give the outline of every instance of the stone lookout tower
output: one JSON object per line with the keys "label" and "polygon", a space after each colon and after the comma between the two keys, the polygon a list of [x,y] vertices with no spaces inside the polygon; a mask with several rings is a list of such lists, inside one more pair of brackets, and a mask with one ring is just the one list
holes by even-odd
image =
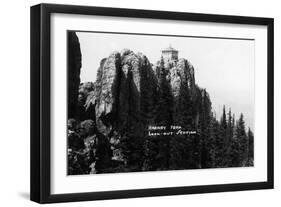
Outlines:
{"label": "stone lookout tower", "polygon": [[178,60],[178,50],[175,49],[171,47],[171,45],[167,48],[162,50],[161,53],[162,51],[162,56],[165,61],[176,60]]}

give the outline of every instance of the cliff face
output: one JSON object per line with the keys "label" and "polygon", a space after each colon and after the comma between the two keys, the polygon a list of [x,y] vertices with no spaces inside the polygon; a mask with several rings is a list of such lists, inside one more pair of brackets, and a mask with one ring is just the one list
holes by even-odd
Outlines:
{"label": "cliff face", "polygon": [[[167,78],[171,85],[172,93],[175,98],[179,96],[180,90],[181,85],[187,85],[188,87],[192,92],[194,94],[195,90],[195,86],[194,69],[193,67],[188,60],[182,58],[178,60],[165,60],[164,65],[165,69],[167,72]],[[155,73],[158,74],[158,80],[159,78],[160,62],[159,60],[154,68]]]}
{"label": "cliff face", "polygon": [[[119,91],[120,77],[121,67],[120,69],[121,62],[121,58],[119,53],[113,53],[107,58],[102,60],[99,67],[97,76],[96,85],[96,95],[91,98],[91,102],[95,102],[96,120],[99,131],[105,135],[108,135],[112,129],[114,116],[116,117],[118,98]],[[95,99],[95,101],[92,100]]]}
{"label": "cliff face", "polygon": [[68,52],[67,56],[68,64],[68,118],[76,118],[77,116],[77,110],[78,90],[80,82],[80,78],[81,60],[81,55],[80,44],[77,36],[75,32],[68,32],[68,38],[67,36],[68,46]]}
{"label": "cliff face", "polygon": [[136,54],[129,50],[124,50],[120,52],[114,52],[107,58],[101,61],[96,82],[96,89],[95,94],[97,94],[88,100],[96,103],[95,109],[97,126],[101,133],[108,136],[112,130],[116,130],[120,133],[124,133],[124,132],[128,125],[132,125],[132,123],[140,123],[140,113],[148,110],[148,106],[144,105],[145,100],[154,100],[153,93],[157,88],[157,81],[155,77],[150,63],[146,57],[140,53]]}

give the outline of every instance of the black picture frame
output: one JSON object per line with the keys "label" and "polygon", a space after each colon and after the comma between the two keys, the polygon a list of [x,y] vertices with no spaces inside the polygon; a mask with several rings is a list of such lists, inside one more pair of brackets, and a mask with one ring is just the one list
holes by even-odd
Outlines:
{"label": "black picture frame", "polygon": [[[31,150],[30,154],[31,164],[30,184],[31,200],[40,203],[47,203],[112,199],[142,197],[151,196],[160,196],[217,192],[250,190],[261,189],[272,189],[274,185],[274,149],[273,145],[274,115],[274,81],[274,73],[273,69],[274,65],[274,20],[270,18],[251,17],[188,13],[161,11],[143,10],[112,8],[47,4],[40,4],[31,7],[31,34],[30,38],[31,46],[31,112]],[[199,186],[174,187],[147,189],[125,190],[117,191],[95,192],[91,192],[68,194],[51,194],[50,173],[51,166],[50,159],[50,151],[51,147],[50,138],[50,128],[51,124],[50,103],[51,98],[50,93],[50,82],[51,78],[50,69],[50,33],[51,29],[50,20],[51,13],[59,13],[93,15],[119,17],[147,18],[152,19],[173,20],[218,23],[225,23],[255,25],[262,25],[267,26],[267,61],[267,73],[268,77],[267,94],[268,113],[267,122],[267,181],[263,182],[256,182],[232,184],[207,185]]]}

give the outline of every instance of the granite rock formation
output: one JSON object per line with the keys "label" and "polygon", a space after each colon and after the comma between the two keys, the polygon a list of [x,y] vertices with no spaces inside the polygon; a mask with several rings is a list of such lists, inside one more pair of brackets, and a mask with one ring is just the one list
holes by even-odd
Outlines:
{"label": "granite rock formation", "polygon": [[[194,75],[194,69],[190,62],[183,58],[178,59],[180,60],[165,60],[164,65],[165,69],[167,72],[167,78],[169,81],[171,85],[172,92],[174,97],[178,97],[179,96],[180,88],[181,85],[187,85],[194,93],[196,87]],[[159,80],[160,66],[160,61],[158,61],[154,67],[154,70],[157,75],[157,76]]]}
{"label": "granite rock formation", "polygon": [[128,124],[128,121],[134,122],[140,124],[140,117],[142,112],[145,112],[147,106],[144,106],[144,100],[154,100],[155,98],[153,92],[157,91],[157,81],[153,71],[151,65],[146,56],[140,53],[135,54],[134,52],[125,49],[122,51],[113,53],[107,58],[102,60],[98,72],[96,83],[96,96],[92,96],[92,100],[95,99],[96,107],[96,118],[97,126],[101,133],[108,135],[114,129],[122,133]]}

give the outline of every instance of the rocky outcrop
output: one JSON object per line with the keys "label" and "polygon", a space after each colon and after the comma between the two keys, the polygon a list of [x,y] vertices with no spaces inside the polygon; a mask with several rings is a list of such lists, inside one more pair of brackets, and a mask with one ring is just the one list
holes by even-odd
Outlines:
{"label": "rocky outcrop", "polygon": [[147,57],[140,53],[137,54],[129,50],[125,49],[122,51],[113,53],[107,58],[102,60],[99,68],[96,83],[96,91],[92,98],[89,99],[92,103],[95,98],[96,108],[95,106],[97,127],[102,134],[108,135],[115,130],[122,134],[128,131],[128,126],[135,126],[136,130],[131,130],[137,133],[142,129],[137,126],[140,125],[142,111],[148,110],[145,102],[152,102],[155,98],[152,93],[157,90],[157,83],[156,78]]}
{"label": "rocky outcrop", "polygon": [[[122,147],[124,140],[133,144],[135,139],[141,138],[145,132],[144,128],[149,124],[153,122],[153,116],[152,114],[155,109],[155,104],[157,100],[157,79],[153,70],[151,64],[145,55],[125,49],[120,52],[114,52],[100,62],[100,66],[97,73],[97,78],[95,83],[86,83],[80,84],[79,89],[78,103],[79,119],[81,121],[89,119],[94,120],[94,124],[97,132],[89,138],[86,144],[92,142],[98,137],[101,143],[110,143],[110,148],[112,152],[111,160],[115,162],[122,162],[127,163]],[[79,128],[83,128],[83,121]],[[120,140],[125,137],[127,139]],[[95,169],[97,165],[93,165]],[[100,133],[99,137],[97,133]]]}
{"label": "rocky outcrop", "polygon": [[119,92],[121,71],[121,60],[120,53],[114,52],[107,58],[102,60],[99,67],[97,76],[96,85],[96,96],[93,96],[89,101],[96,103],[95,109],[96,113],[96,120],[99,131],[105,135],[108,135],[112,129],[114,121],[116,118],[117,109],[118,105]]}
{"label": "rocky outcrop", "polygon": [[77,108],[78,92],[80,81],[81,58],[81,53],[79,40],[75,32],[68,32],[68,38],[67,36],[68,45],[67,43],[68,49],[67,48],[68,72],[68,118],[77,118]]}
{"label": "rocky outcrop", "polygon": [[[194,69],[193,67],[188,60],[182,58],[178,60],[165,60],[164,65],[165,69],[167,73],[167,78],[169,81],[171,85],[172,92],[174,97],[178,97],[179,96],[181,84],[185,85],[189,86],[188,87],[193,93],[194,95],[195,90],[195,86]],[[159,76],[160,72],[160,62],[159,60],[154,68],[155,73]]]}
{"label": "rocky outcrop", "polygon": [[[195,88],[194,69],[192,65],[185,59],[179,59],[179,60],[176,65],[176,66],[171,69],[171,83],[172,91],[174,96],[178,96],[179,94],[179,92],[180,84],[184,84],[188,86],[189,89],[193,92],[194,92]],[[178,79],[180,79],[180,82],[177,82]]]}

